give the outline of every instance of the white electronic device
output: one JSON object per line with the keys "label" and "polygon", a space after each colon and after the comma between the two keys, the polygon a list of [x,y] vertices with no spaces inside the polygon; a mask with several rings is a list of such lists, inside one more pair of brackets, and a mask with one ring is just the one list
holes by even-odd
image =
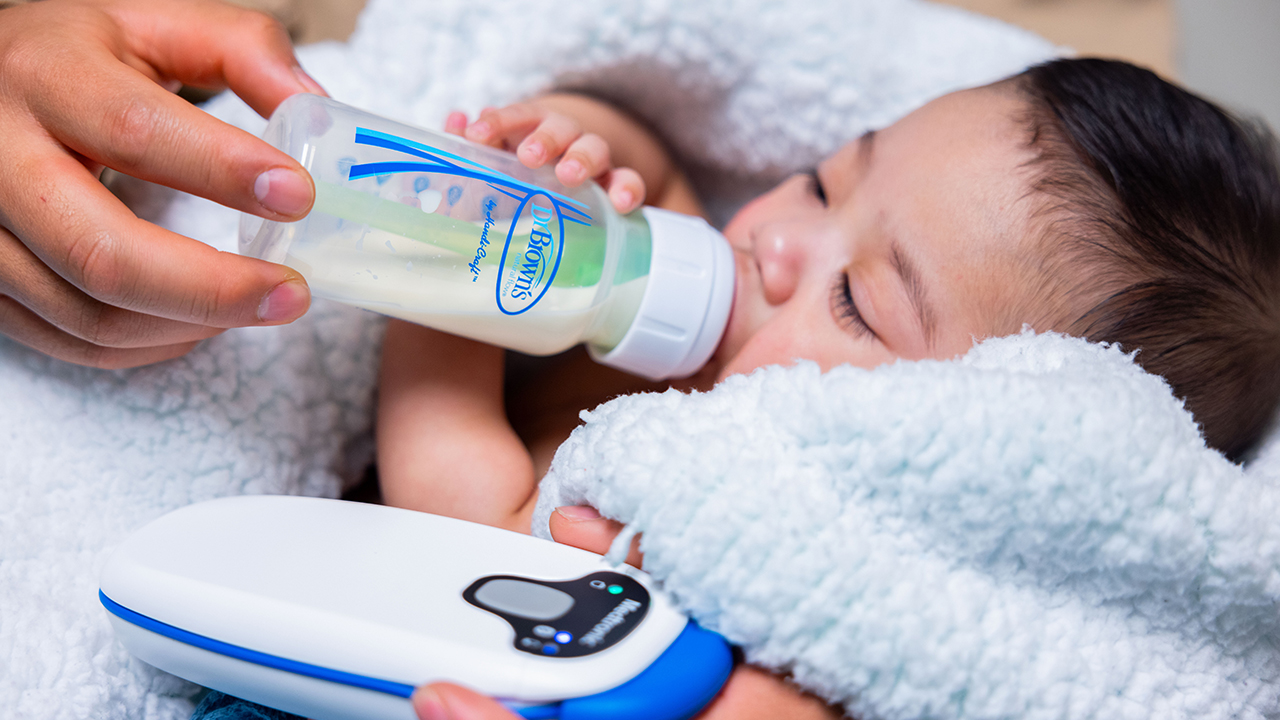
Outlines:
{"label": "white electronic device", "polygon": [[162,516],[130,536],[110,558],[100,578],[100,598],[121,641],[131,653],[157,668],[229,694],[318,720],[415,720],[408,698],[416,686],[435,681],[453,681],[502,700],[524,718],[679,720],[693,715],[714,697],[732,669],[731,651],[723,639],[685,618],[641,570],[609,565],[598,555],[501,529],[423,513],[363,503],[286,496],[244,496],[198,503]]}

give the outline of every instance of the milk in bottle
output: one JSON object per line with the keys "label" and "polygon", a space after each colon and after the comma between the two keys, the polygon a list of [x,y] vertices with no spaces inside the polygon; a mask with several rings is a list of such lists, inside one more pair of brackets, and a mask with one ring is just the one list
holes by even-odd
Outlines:
{"label": "milk in bottle", "polygon": [[317,189],[314,209],[298,223],[277,223],[245,214],[241,224],[241,253],[294,267],[307,279],[313,294],[529,354],[553,354],[583,342],[596,360],[655,380],[692,374],[708,360],[724,330],[733,296],[733,260],[726,241],[703,220],[648,207],[623,217],[612,208],[605,192],[592,181],[571,189],[560,184],[550,167],[530,170],[509,153],[397,123],[319,96],[299,94],[283,102],[271,118],[263,138],[296,158],[312,175]]}

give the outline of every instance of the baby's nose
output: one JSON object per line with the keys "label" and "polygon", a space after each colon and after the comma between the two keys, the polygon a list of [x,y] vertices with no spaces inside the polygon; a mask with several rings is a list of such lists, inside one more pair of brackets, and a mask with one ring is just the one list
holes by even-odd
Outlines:
{"label": "baby's nose", "polygon": [[769,304],[778,305],[787,301],[796,291],[802,266],[802,255],[803,249],[789,226],[782,224],[774,224],[760,229],[753,239],[753,250],[760,272],[765,299]]}

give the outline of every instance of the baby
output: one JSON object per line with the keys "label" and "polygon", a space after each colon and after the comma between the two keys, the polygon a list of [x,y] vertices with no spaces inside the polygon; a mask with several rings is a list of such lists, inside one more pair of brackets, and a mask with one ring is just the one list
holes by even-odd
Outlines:
{"label": "baby", "polygon": [[[1280,178],[1274,139],[1265,131],[1240,123],[1212,105],[1129,64],[1099,60],[1059,60],[987,87],[957,92],[933,101],[892,125],[851,142],[810,172],[794,176],[744,207],[723,229],[736,258],[737,284],[728,328],[710,362],[696,375],[671,386],[704,390],[728,375],[808,358],[825,369],[844,363],[870,368],[900,359],[951,358],[965,353],[976,340],[1017,332],[1024,326],[1121,344],[1149,371],[1164,376],[1200,423],[1209,444],[1235,459],[1262,434],[1280,399]],[[377,436],[381,490],[388,503],[528,532],[538,484],[556,448],[579,422],[577,413],[620,393],[668,387],[641,382],[593,363],[581,351],[509,368],[503,350],[392,320],[384,350]],[[702,209],[676,163],[644,126],[606,104],[583,97],[556,95],[484,113],[470,126],[461,114],[450,116],[447,129],[479,142],[511,149],[531,168],[555,161],[557,176],[569,186],[597,177],[621,212],[631,211],[645,198],[660,207],[696,214]]]}
{"label": "baby", "polygon": [[[883,130],[861,136],[808,172],[792,177],[746,206],[723,229],[736,258],[737,282],[728,328],[711,360],[698,374],[671,386],[704,390],[729,375],[804,358],[826,369],[844,363],[870,368],[900,359],[953,358],[981,339],[1018,332],[1025,325],[1122,345],[1148,370],[1164,377],[1198,420],[1209,443],[1236,460],[1258,439],[1275,413],[1280,393],[1280,165],[1273,137],[1135,66],[1100,60],[1062,60],[1039,66],[1003,82],[941,97]],[[538,486],[555,450],[579,422],[578,412],[624,392],[664,389],[592,363],[581,350],[537,361],[421,327],[391,321],[384,349],[377,434],[381,490],[387,503],[529,532]],[[676,163],[642,125],[610,106],[584,97],[553,96],[485,112],[471,125],[461,113],[450,117],[446,129],[480,142],[514,150],[529,167],[554,162],[558,177],[570,186],[595,176],[620,212],[635,209],[645,197],[659,207],[697,214],[702,208]],[[776,677],[740,666],[703,718],[832,718],[841,714]],[[510,716],[459,688],[441,686],[414,697],[421,718]],[[602,551],[615,528],[586,508],[560,508],[551,520],[559,541]]]}

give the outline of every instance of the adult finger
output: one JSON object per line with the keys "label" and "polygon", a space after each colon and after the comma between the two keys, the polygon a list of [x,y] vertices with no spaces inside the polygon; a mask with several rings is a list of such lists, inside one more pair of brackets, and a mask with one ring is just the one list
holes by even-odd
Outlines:
{"label": "adult finger", "polygon": [[106,369],[119,369],[146,365],[183,356],[199,343],[191,342],[140,348],[119,348],[97,345],[75,337],[55,327],[10,297],[0,294],[0,334],[57,359],[76,364]]}
{"label": "adult finger", "polygon": [[301,69],[286,30],[278,21],[263,13],[212,0],[133,0],[127,3],[113,3],[106,9],[126,30],[127,51],[152,66],[162,75],[190,85],[212,88],[228,87],[261,115],[267,116],[286,98],[298,92],[325,94],[319,84]]}
{"label": "adult finger", "polygon": [[447,683],[437,683],[419,688],[411,698],[412,705],[420,720],[519,720],[517,716],[498,701],[462,687]]}
{"label": "adult finger", "polygon": [[300,316],[308,307],[311,294],[300,274],[283,266],[216,250],[209,246],[139,220],[75,160],[65,154],[46,148],[24,154],[16,168],[0,169],[0,196],[7,199],[0,222],[25,243],[43,263],[88,295],[107,304],[152,315],[218,328],[290,322]]}
{"label": "adult finger", "polygon": [[87,48],[68,51],[82,58],[75,61],[84,67],[82,79],[74,84],[54,82],[52,77],[30,96],[29,105],[35,118],[54,139],[85,157],[129,175],[191,193],[246,212],[281,221],[297,220],[308,212],[314,199],[314,185],[308,173],[292,158],[250,134],[222,122],[168,92],[140,74],[122,66],[104,49]]}
{"label": "adult finger", "polygon": [[81,364],[96,364],[97,348],[127,349],[166,346],[186,346],[220,333],[222,329],[162,318],[108,305],[89,296],[53,271],[13,234],[0,227],[0,292],[30,311],[43,322],[34,325],[21,317],[12,318],[12,323],[25,329],[26,344],[64,348],[61,352],[48,352],[62,359]]}
{"label": "adult finger", "polygon": [[[624,527],[616,521],[600,516],[596,510],[587,506],[567,506],[555,509],[550,518],[549,527],[554,541],[599,554],[605,554],[609,549],[614,539]],[[639,549],[639,537],[633,539],[626,562],[636,567],[640,567],[643,559]]]}

